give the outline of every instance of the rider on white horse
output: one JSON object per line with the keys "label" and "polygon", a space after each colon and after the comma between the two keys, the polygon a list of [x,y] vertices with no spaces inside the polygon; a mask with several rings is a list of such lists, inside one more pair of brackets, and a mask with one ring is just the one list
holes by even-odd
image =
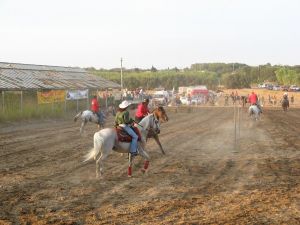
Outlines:
{"label": "rider on white horse", "polygon": [[248,103],[249,101],[250,105],[256,105],[262,114],[262,109],[258,101],[258,97],[257,96],[254,92],[253,90],[251,94],[248,98]]}
{"label": "rider on white horse", "polygon": [[91,111],[97,115],[98,117],[99,123],[98,121],[98,126],[100,126],[100,125],[103,121],[103,116],[99,109],[100,107],[99,102],[98,104],[97,96],[93,96],[91,103]]}
{"label": "rider on white horse", "polygon": [[134,121],[129,115],[129,111],[127,109],[130,105],[130,103],[128,101],[124,100],[119,106],[119,110],[116,115],[115,120],[115,125],[121,127],[132,137],[132,139],[130,147],[130,152],[132,156],[136,156],[138,154],[137,149],[138,145],[137,147],[138,136],[133,130],[131,127],[131,126]]}

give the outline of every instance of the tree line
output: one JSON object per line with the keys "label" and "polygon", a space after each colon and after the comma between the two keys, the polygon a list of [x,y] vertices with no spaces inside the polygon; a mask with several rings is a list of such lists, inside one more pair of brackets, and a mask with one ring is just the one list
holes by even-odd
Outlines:
{"label": "tree line", "polygon": [[[239,63],[197,63],[191,65],[190,68],[178,69],[177,67],[160,70],[156,69],[153,65],[150,69],[143,69],[137,68],[129,69],[123,68],[123,86],[129,89],[134,89],[140,87],[147,89],[152,89],[162,87],[169,89],[175,88],[176,89],[181,86],[205,85],[210,89],[217,89],[221,84],[227,88],[248,88],[252,85],[262,83],[267,81],[277,83],[281,85],[285,85],[300,84],[300,66],[287,66],[266,64],[258,66],[251,66]],[[107,70],[103,69],[87,68],[87,70],[94,74],[115,82],[120,84],[120,68],[115,68]]]}

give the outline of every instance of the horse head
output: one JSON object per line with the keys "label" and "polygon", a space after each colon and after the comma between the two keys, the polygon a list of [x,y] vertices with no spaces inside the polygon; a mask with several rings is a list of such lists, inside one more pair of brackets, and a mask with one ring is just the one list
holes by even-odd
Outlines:
{"label": "horse head", "polygon": [[160,121],[165,122],[169,120],[169,119],[166,112],[163,107],[164,106],[160,106],[158,107],[152,112],[155,117]]}
{"label": "horse head", "polygon": [[160,126],[159,121],[155,116],[154,114],[150,114],[148,115],[141,120],[139,124],[143,127],[143,129],[148,131],[149,132],[153,132],[157,134],[161,133],[160,132]]}

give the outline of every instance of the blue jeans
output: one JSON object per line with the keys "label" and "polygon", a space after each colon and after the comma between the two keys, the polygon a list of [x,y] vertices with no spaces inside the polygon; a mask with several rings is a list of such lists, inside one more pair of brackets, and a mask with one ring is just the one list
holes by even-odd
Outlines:
{"label": "blue jeans", "polygon": [[100,110],[99,112],[96,112],[96,114],[98,117],[98,122],[99,124],[103,124],[104,121],[103,114]]}
{"label": "blue jeans", "polygon": [[130,153],[136,153],[137,151],[137,147],[138,135],[132,130],[130,126],[126,126],[122,128],[132,137],[132,139],[130,147]]}

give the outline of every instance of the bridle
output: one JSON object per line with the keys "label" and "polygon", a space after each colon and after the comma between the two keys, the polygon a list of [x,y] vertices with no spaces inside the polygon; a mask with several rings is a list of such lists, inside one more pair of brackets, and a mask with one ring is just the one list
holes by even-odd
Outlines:
{"label": "bridle", "polygon": [[[155,116],[153,113],[151,116],[153,118],[150,118],[154,121],[151,123],[150,124],[150,125],[148,129],[147,130],[148,132],[151,131],[155,133],[159,133],[160,132],[159,125],[159,121]],[[156,128],[154,128],[153,124],[154,125],[155,123],[156,127],[155,125]]]}

